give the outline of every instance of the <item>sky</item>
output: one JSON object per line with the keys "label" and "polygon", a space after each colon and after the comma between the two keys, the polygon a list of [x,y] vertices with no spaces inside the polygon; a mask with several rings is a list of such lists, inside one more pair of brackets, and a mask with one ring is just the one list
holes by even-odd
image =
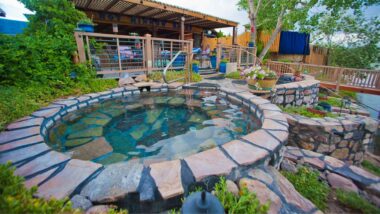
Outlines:
{"label": "sky", "polygon": [[[249,23],[248,14],[244,11],[239,11],[236,5],[239,0],[158,0],[158,1],[182,7],[215,16],[233,21],[239,22],[238,33],[244,32],[244,28],[243,25]],[[16,0],[0,0],[0,6],[7,14],[8,19],[20,20],[27,21],[23,14],[24,13],[32,13],[24,7],[22,3],[21,3]],[[370,17],[380,14],[380,6],[375,6],[367,9],[365,14]],[[226,34],[232,34],[232,28],[225,28],[221,30]]]}

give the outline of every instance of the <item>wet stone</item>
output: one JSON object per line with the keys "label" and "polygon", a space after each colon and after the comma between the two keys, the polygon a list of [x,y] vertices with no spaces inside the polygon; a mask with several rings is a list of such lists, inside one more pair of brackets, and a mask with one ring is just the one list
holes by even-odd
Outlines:
{"label": "wet stone", "polygon": [[229,174],[232,169],[236,166],[231,160],[227,158],[219,148],[215,148],[196,154],[192,155],[184,159],[190,168],[196,180],[199,181],[209,176],[214,175],[224,175]]}
{"label": "wet stone", "polygon": [[171,99],[170,99],[168,103],[171,105],[181,105],[185,103],[185,99],[181,97],[175,97]]}
{"label": "wet stone", "polygon": [[103,126],[107,124],[110,120],[111,122],[111,118],[104,118],[100,119],[96,118],[83,118],[82,121],[84,123],[87,125],[99,125]]}
{"label": "wet stone", "polygon": [[48,199],[53,197],[57,199],[62,199],[70,195],[78,186],[80,184],[102,166],[93,162],[77,160],[74,159],[69,161],[66,165],[64,169],[49,180],[40,186],[36,195],[43,198]]}
{"label": "wet stone", "polygon": [[99,175],[88,183],[81,191],[81,195],[88,197],[91,201],[99,203],[103,203],[114,202],[125,197],[128,193],[132,193],[136,192],[140,181],[143,166],[135,161],[129,161],[110,165],[105,168]]}
{"label": "wet stone", "polygon": [[87,129],[86,129],[82,131],[71,134],[68,137],[68,139],[82,138],[89,137],[99,137],[103,135],[103,127],[92,127]]}
{"label": "wet stone", "polygon": [[71,154],[72,158],[75,158],[85,160],[91,160],[106,154],[112,152],[113,150],[112,146],[110,145],[104,137],[100,137],[84,145],[77,147],[73,150],[67,153]]}
{"label": "wet stone", "polygon": [[99,163],[104,165],[108,165],[114,163],[120,162],[126,159],[127,157],[126,155],[119,153],[113,153],[108,156],[97,161]]}
{"label": "wet stone", "polygon": [[150,165],[150,173],[153,178],[158,189],[161,195],[165,200],[182,194],[184,193],[184,190],[182,185],[181,176],[181,165],[180,160],[175,160],[173,161],[167,161]]}
{"label": "wet stone", "polygon": [[88,138],[81,138],[69,140],[66,141],[65,144],[66,147],[73,147],[82,145],[87,143],[93,140],[94,139],[90,137]]}

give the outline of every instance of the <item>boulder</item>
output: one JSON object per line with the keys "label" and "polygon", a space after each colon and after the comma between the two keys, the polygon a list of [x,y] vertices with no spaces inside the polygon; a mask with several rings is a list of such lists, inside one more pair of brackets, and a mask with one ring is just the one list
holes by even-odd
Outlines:
{"label": "boulder", "polygon": [[133,78],[129,77],[125,78],[120,78],[118,84],[120,87],[127,85],[130,85],[135,83],[135,80]]}
{"label": "boulder", "polygon": [[239,196],[239,190],[237,186],[234,182],[230,180],[226,180],[227,190],[236,196]]}
{"label": "boulder", "polygon": [[106,205],[97,205],[95,206],[94,206],[90,208],[86,211],[86,214],[108,214],[108,210],[112,208],[114,208],[114,207]]}
{"label": "boulder", "polygon": [[287,159],[284,159],[281,164],[281,169],[285,171],[296,173],[298,171],[295,165],[295,163]]}

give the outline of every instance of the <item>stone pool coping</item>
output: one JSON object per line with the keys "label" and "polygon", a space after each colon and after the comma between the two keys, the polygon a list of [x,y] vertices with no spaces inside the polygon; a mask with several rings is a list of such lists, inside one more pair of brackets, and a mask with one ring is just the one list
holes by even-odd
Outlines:
{"label": "stone pool coping", "polygon": [[[26,177],[25,186],[30,187],[35,185],[39,186],[36,197],[61,199],[79,194],[96,203],[104,203],[115,202],[132,193],[139,193],[139,201],[153,201],[159,199],[165,200],[180,196],[188,191],[188,187],[191,183],[203,181],[211,177],[224,175],[235,181],[240,175],[241,170],[261,164],[267,165],[271,161],[272,166],[278,164],[282,158],[283,146],[286,142],[288,137],[288,125],[287,120],[278,107],[272,104],[268,100],[252,95],[248,90],[229,88],[216,88],[219,94],[234,102],[238,102],[244,105],[262,121],[262,128],[245,136],[222,145],[187,157],[183,159],[166,161],[145,165],[136,161],[122,162],[105,166],[89,161],[73,159],[66,155],[52,150],[44,141],[48,129],[64,115],[103,100],[122,97],[140,93],[139,88],[132,86],[126,86],[98,93],[94,93],[65,99],[59,99],[26,117],[20,119],[7,126],[6,131],[0,133],[0,163],[3,164],[10,160],[17,168],[14,174]],[[181,89],[182,84],[152,84],[150,91],[156,92]],[[182,87],[185,88],[194,88],[193,84]],[[196,89],[203,89],[201,86]]]}
{"label": "stone pool coping", "polygon": [[378,128],[378,122],[370,117],[355,115],[343,114],[336,118],[325,117],[323,118],[309,118],[304,116],[293,114],[284,113],[287,119],[289,126],[289,145],[297,146],[301,148],[310,150],[334,157],[352,164],[358,164],[362,162],[365,152],[370,144],[372,144]]}

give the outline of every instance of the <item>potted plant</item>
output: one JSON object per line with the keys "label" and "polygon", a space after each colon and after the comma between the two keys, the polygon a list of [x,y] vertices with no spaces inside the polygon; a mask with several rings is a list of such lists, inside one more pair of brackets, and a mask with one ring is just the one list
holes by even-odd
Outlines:
{"label": "potted plant", "polygon": [[80,20],[77,24],[80,29],[85,32],[94,32],[94,25],[91,19],[88,18]]}
{"label": "potted plant", "polygon": [[193,60],[192,63],[192,71],[196,73],[200,72],[199,71],[199,66],[200,62],[196,60]]}
{"label": "potted plant", "polygon": [[222,59],[219,65],[219,71],[220,73],[224,73],[225,75],[226,71],[226,66],[229,61],[228,59]]}
{"label": "potted plant", "polygon": [[256,90],[271,90],[275,85],[277,81],[277,74],[273,71],[267,68],[263,68],[259,66],[255,66],[244,70],[241,74],[241,75],[246,77],[246,80],[249,87]]}

